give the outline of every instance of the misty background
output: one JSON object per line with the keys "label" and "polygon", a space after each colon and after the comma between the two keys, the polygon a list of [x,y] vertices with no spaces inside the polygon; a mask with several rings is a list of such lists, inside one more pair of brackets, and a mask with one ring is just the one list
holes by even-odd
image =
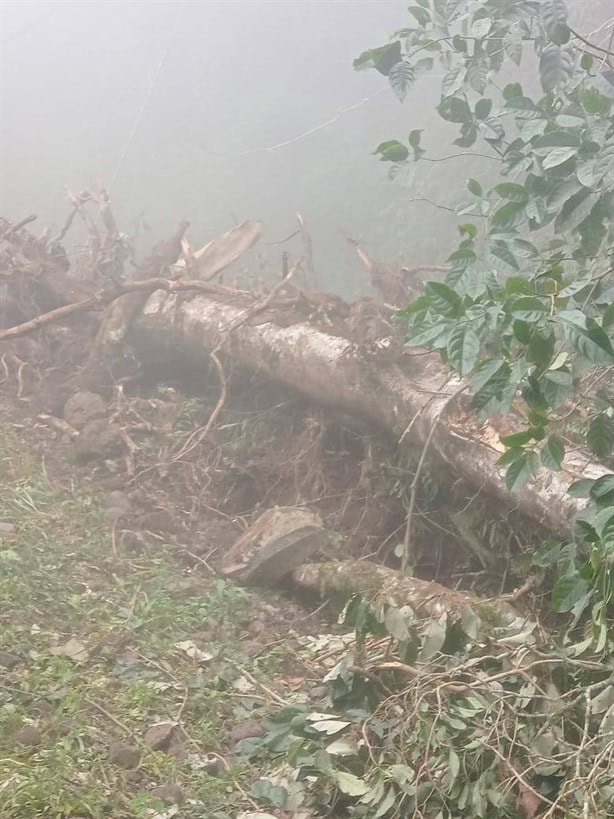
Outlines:
{"label": "misty background", "polygon": [[[442,71],[436,66],[433,75],[421,78],[402,106],[377,72],[354,72],[351,62],[365,49],[385,43],[394,30],[411,22],[404,0],[204,0],[200,2],[81,0],[77,2],[4,2],[1,7],[1,165],[0,212],[15,221],[34,211],[40,227],[62,224],[70,208],[62,189],[108,188],[120,230],[138,236],[141,251],[167,235],[183,217],[190,221],[189,241],[196,247],[247,218],[261,220],[266,226],[265,243],[281,240],[296,230],[296,211],[302,212],[313,240],[314,258],[321,288],[355,296],[366,289],[367,275],[343,237],[343,230],[361,239],[376,259],[408,265],[442,263],[454,247],[456,216],[421,199],[449,206],[463,200],[466,177],[488,178],[488,161],[467,157],[419,164],[415,178],[407,186],[389,181],[386,166],[370,154],[382,140],[406,137],[411,129],[424,128],[423,143],[434,160],[452,154],[456,127],[446,125],[435,113]],[[596,26],[612,14],[612,0],[576,0],[570,4],[576,26]],[[276,264],[282,248],[300,256],[299,239],[282,246],[262,246],[261,264]]]}

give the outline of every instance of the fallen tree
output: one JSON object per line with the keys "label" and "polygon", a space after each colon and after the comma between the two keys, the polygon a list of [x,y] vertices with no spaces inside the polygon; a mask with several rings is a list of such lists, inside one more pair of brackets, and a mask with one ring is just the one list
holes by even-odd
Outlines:
{"label": "fallen tree", "polygon": [[212,351],[222,349],[235,365],[265,374],[316,401],[378,426],[421,453],[428,446],[428,457],[440,468],[446,482],[461,481],[473,491],[495,502],[501,517],[517,509],[528,524],[556,535],[565,535],[582,502],[566,494],[570,483],[579,478],[597,478],[606,471],[581,450],[568,453],[565,472],[537,476],[522,492],[511,493],[505,485],[504,469],[496,464],[504,448],[500,443],[500,435],[511,433],[509,417],[504,428],[491,422],[479,422],[469,410],[462,381],[450,375],[432,356],[410,355],[403,366],[394,360],[369,358],[362,346],[341,335],[319,329],[295,313],[251,313],[249,304],[224,302],[203,293],[186,299],[160,291],[152,294],[133,322],[129,341],[147,358],[160,354],[183,358],[202,364]]}

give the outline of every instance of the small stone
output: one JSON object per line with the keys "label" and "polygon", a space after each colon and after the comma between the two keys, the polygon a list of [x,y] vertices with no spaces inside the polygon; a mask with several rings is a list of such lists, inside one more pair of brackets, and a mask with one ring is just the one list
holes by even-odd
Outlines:
{"label": "small stone", "polygon": [[244,739],[261,736],[264,732],[264,727],[262,721],[256,720],[249,720],[238,725],[232,728],[228,735],[228,740],[234,744],[236,744]]}
{"label": "small stone", "polygon": [[109,751],[109,757],[110,761],[125,769],[132,769],[137,768],[141,760],[142,752],[138,747],[132,746],[120,741],[116,741],[111,744]]}
{"label": "small stone", "polygon": [[184,761],[189,759],[189,754],[185,748],[180,744],[172,742],[168,749],[168,754],[176,759],[180,761]]}
{"label": "small stone", "polygon": [[16,732],[14,739],[15,744],[27,747],[34,747],[40,745],[42,741],[42,736],[40,731],[34,726],[26,725]]}
{"label": "small stone", "polygon": [[325,698],[329,693],[328,687],[324,685],[315,686],[310,690],[309,694],[311,698],[316,700]]}
{"label": "small stone", "polygon": [[208,755],[201,760],[203,767],[207,774],[213,777],[220,777],[226,770],[221,758],[215,755]]}
{"label": "small stone", "polygon": [[22,662],[22,658],[18,655],[11,652],[0,650],[0,665],[10,670],[21,662]]}
{"label": "small stone", "polygon": [[115,424],[110,423],[105,419],[91,421],[84,426],[75,442],[75,449],[78,459],[84,462],[100,458],[112,458],[121,454],[123,450],[123,441],[120,428]]}
{"label": "small stone", "polygon": [[16,528],[15,524],[8,522],[0,522],[0,535],[8,535],[16,533]]}
{"label": "small stone", "polygon": [[165,805],[181,805],[185,800],[185,798],[181,788],[174,783],[168,783],[168,784],[156,787],[150,791],[151,795],[163,801]]}
{"label": "small stone", "polygon": [[168,723],[161,723],[151,726],[146,732],[144,736],[144,741],[152,750],[156,751],[160,750],[167,751],[170,746],[174,729],[174,724]]}
{"label": "small stone", "polygon": [[77,430],[83,429],[89,422],[105,416],[106,410],[106,403],[100,395],[84,390],[76,393],[69,398],[64,406],[63,414],[64,420]]}

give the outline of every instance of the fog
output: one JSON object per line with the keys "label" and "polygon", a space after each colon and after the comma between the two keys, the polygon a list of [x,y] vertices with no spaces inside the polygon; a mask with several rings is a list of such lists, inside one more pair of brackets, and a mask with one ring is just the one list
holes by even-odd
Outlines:
{"label": "fog", "polygon": [[408,264],[441,262],[451,250],[455,218],[420,199],[424,197],[450,205],[461,197],[467,175],[488,173],[478,162],[422,163],[409,189],[390,182],[385,167],[371,155],[378,142],[395,137],[403,139],[412,128],[426,128],[433,155],[449,152],[449,132],[433,110],[441,77],[423,77],[402,106],[377,72],[354,72],[351,61],[364,49],[385,42],[393,30],[407,23],[406,3],[399,0],[311,1],[109,2],[4,2],[2,6],[2,148],[1,211],[14,220],[36,211],[41,225],[62,222],[69,210],[62,190],[102,186],[109,188],[120,228],[128,233],[140,232],[143,246],[162,238],[183,218],[191,221],[190,239],[195,245],[247,218],[265,222],[267,242],[282,239],[296,228],[296,211],[302,212],[313,238],[315,261],[322,287],[354,295],[365,287],[366,275],[343,239],[342,230],[362,238],[376,257]]}

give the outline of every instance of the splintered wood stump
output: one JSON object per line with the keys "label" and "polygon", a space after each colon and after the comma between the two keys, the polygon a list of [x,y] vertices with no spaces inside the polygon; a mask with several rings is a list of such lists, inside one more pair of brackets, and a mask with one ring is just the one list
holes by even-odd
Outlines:
{"label": "splintered wood stump", "polygon": [[299,566],[308,560],[315,552],[326,548],[330,544],[329,536],[318,515],[306,509],[298,507],[275,507],[264,512],[248,529],[225,556],[222,567],[222,573],[226,576],[246,585],[273,586]]}

